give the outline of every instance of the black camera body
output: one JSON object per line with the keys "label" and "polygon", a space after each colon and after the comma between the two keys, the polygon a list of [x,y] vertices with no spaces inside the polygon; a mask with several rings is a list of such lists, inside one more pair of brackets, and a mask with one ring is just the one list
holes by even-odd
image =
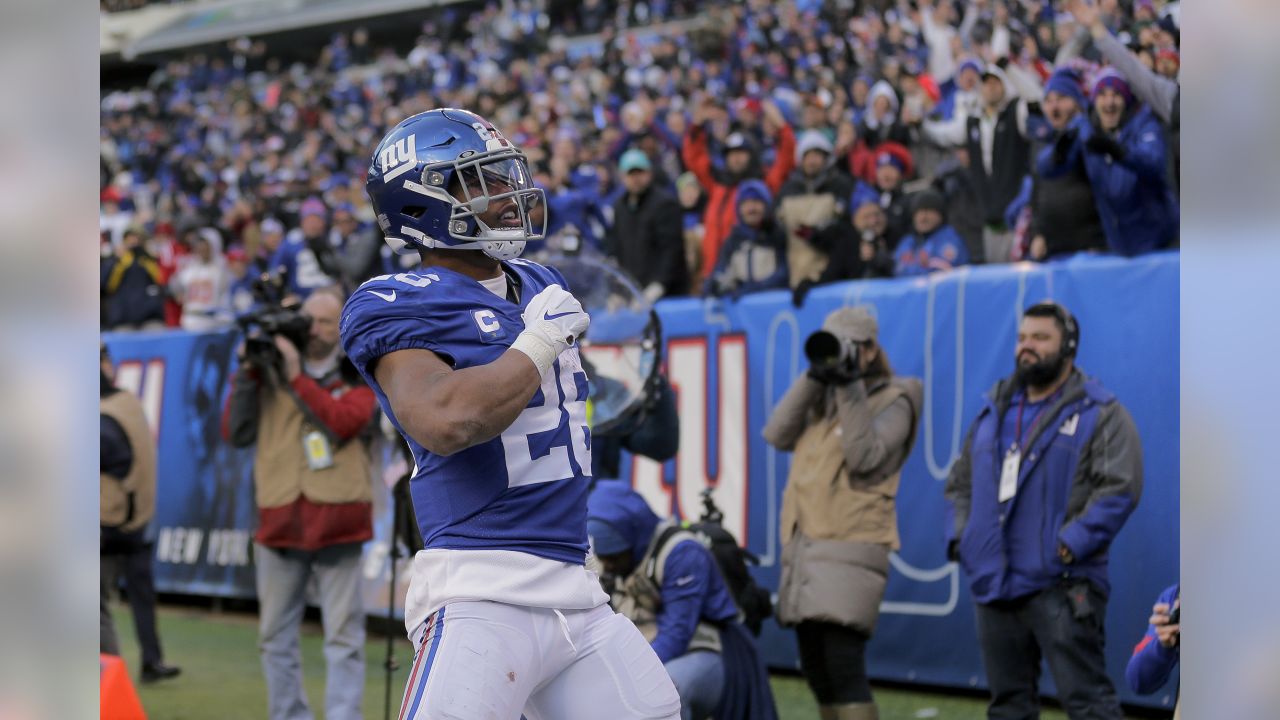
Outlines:
{"label": "black camera body", "polygon": [[804,344],[804,351],[810,365],[810,372],[815,378],[828,382],[849,382],[857,378],[858,371],[858,344],[842,339],[828,331],[819,329],[809,336]]}
{"label": "black camera body", "polygon": [[282,337],[294,345],[301,353],[310,341],[311,318],[295,305],[284,305],[285,285],[285,275],[281,273],[265,273],[252,283],[252,292],[260,307],[237,318],[237,323],[244,334],[245,344],[244,362],[265,369],[280,369],[281,358],[274,342],[276,336]]}

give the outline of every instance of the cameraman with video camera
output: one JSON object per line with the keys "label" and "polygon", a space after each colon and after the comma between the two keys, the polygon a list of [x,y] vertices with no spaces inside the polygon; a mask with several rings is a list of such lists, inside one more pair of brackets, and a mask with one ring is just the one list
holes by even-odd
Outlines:
{"label": "cameraman with video camera", "polygon": [[312,291],[299,310],[282,305],[265,307],[242,320],[247,336],[239,351],[240,365],[224,417],[224,431],[234,446],[257,445],[253,476],[260,523],[255,537],[256,580],[260,607],[260,649],[267,686],[270,719],[310,717],[299,660],[299,629],[305,607],[308,580],[315,575],[324,631],[324,652],[327,662],[326,719],[360,718],[365,674],[365,622],[360,590],[360,564],[363,542],[372,538],[371,481],[366,431],[377,409],[374,393],[359,380],[339,344],[339,319],[344,299],[335,287]]}
{"label": "cameraman with video camera", "polygon": [[762,432],[769,445],[794,453],[781,513],[782,571],[777,610],[779,624],[796,628],[802,672],[817,700],[822,720],[873,720],[878,717],[865,668],[865,647],[875,627],[889,571],[889,553],[900,548],[895,501],[901,470],[914,442],[923,395],[920,379],[896,377],[877,338],[878,325],[865,306],[840,308],[827,316],[821,329],[808,338],[804,348],[811,367],[797,378],[775,408]]}

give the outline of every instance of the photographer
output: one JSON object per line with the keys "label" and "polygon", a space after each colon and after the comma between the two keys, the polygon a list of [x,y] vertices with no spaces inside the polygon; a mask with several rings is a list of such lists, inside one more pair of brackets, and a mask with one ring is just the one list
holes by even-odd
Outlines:
{"label": "photographer", "polygon": [[923,393],[919,379],[895,377],[877,338],[877,323],[865,307],[841,308],[826,316],[822,328],[805,343],[811,369],[795,381],[774,410],[762,432],[765,440],[776,448],[794,453],[781,515],[782,573],[777,609],[779,624],[796,626],[801,668],[825,719],[854,720],[878,717],[865,670],[865,647],[875,627],[889,569],[889,552],[899,548],[895,501],[901,469],[913,445]]}
{"label": "photographer", "polygon": [[681,699],[681,720],[776,720],[777,715],[765,670],[732,593],[713,554],[697,536],[672,520],[660,520],[641,495],[624,482],[606,479],[596,484],[587,502],[587,530],[615,611],[631,620],[649,642],[669,674]]}
{"label": "photographer", "polygon": [[142,657],[141,680],[146,684],[180,675],[180,668],[164,663],[156,622],[154,581],[152,563],[153,543],[147,528],[154,515],[156,491],[156,445],[138,396],[114,386],[114,368],[106,347],[102,344],[100,351],[100,515],[101,648],[105,654],[120,655],[120,647],[108,606],[110,596],[123,577]]}
{"label": "photographer", "polygon": [[360,718],[365,674],[365,623],[360,591],[361,544],[372,537],[370,462],[363,435],[375,413],[374,392],[358,382],[339,346],[339,318],[344,299],[335,288],[318,288],[300,308],[311,324],[306,338],[294,337],[299,317],[279,308],[258,314],[259,329],[270,337],[250,337],[240,351],[241,367],[235,378],[225,417],[225,431],[235,447],[258,444],[253,474],[260,523],[254,542],[260,610],[260,645],[267,686],[270,719],[309,716],[299,662],[299,627],[305,606],[308,579],[315,574],[324,631],[324,653],[328,664],[325,718]]}

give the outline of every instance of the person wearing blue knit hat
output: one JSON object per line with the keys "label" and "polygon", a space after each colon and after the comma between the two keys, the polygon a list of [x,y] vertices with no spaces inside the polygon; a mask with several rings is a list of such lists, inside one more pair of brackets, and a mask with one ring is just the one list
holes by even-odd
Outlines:
{"label": "person wearing blue knit hat", "polygon": [[961,61],[957,67],[956,76],[962,75],[967,70],[971,70],[975,73],[974,80],[979,80],[984,70],[984,64],[979,58],[972,56],[968,56]]}
{"label": "person wearing blue knit hat", "polygon": [[787,240],[782,228],[775,220],[771,211],[772,197],[765,183],[759,180],[748,180],[739,185],[736,198],[738,222],[733,226],[718,255],[716,265],[705,283],[704,293],[713,296],[728,296],[735,300],[743,294],[786,286],[788,273]]}
{"label": "person wearing blue knit hat", "polygon": [[931,115],[942,119],[925,121],[929,133],[950,136],[954,134],[954,130],[939,129],[938,125],[947,126],[954,122],[963,127],[964,118],[978,114],[981,109],[980,83],[986,66],[979,58],[968,56],[961,60],[953,76],[940,85],[941,98]]}
{"label": "person wearing blue knit hat", "polygon": [[742,622],[740,611],[713,555],[695,535],[682,529],[674,520],[659,518],[641,495],[621,480],[602,480],[596,483],[587,501],[586,530],[613,608],[636,626],[662,662],[680,697],[680,720],[724,719],[777,720],[776,706],[755,642]]}
{"label": "person wearing blue knit hat", "polygon": [[1077,114],[1054,143],[1041,151],[1036,162],[1037,175],[1048,178],[1059,178],[1083,168],[1093,192],[1104,235],[1111,251],[1127,256],[1131,256],[1166,247],[1177,239],[1179,207],[1171,187],[1168,174],[1166,137],[1150,107],[1136,102],[1126,77],[1113,68],[1103,68],[1093,80],[1091,115]]}
{"label": "person wearing blue knit hat", "polygon": [[1079,74],[1076,70],[1069,68],[1063,68],[1054,72],[1045,83],[1045,94],[1054,93],[1064,99],[1074,101],[1076,112],[1088,106]]}
{"label": "person wearing blue knit hat", "polygon": [[[1106,243],[1092,185],[1082,164],[1078,163],[1056,177],[1046,177],[1038,172],[1033,172],[1030,202],[1032,208],[1031,221],[1027,231],[1026,258],[1038,261],[1060,258],[1079,252],[1105,249]],[[1079,72],[1070,68],[1061,68],[1046,81],[1042,110],[1049,132],[1035,152],[1070,142],[1071,125],[1081,122],[1087,123],[1085,112],[1088,106]]]}
{"label": "person wearing blue knit hat", "polygon": [[865,205],[870,204],[879,207],[879,194],[873,189],[865,183],[859,182],[851,194],[849,206],[851,213],[855,213]]}

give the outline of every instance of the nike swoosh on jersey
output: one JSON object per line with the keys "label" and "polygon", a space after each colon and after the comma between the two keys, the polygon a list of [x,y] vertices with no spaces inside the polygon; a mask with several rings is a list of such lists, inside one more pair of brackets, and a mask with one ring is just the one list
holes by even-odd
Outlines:
{"label": "nike swoosh on jersey", "polygon": [[692,575],[688,575],[676,579],[674,584],[677,586],[683,586],[688,584],[696,578]]}
{"label": "nike swoosh on jersey", "polygon": [[368,290],[366,291],[388,302],[394,302],[396,298],[396,292],[394,289],[388,293],[384,293],[374,290]]}
{"label": "nike swoosh on jersey", "polygon": [[577,311],[567,311],[562,313],[556,314],[544,314],[544,320],[551,320],[570,315],[575,313]]}

